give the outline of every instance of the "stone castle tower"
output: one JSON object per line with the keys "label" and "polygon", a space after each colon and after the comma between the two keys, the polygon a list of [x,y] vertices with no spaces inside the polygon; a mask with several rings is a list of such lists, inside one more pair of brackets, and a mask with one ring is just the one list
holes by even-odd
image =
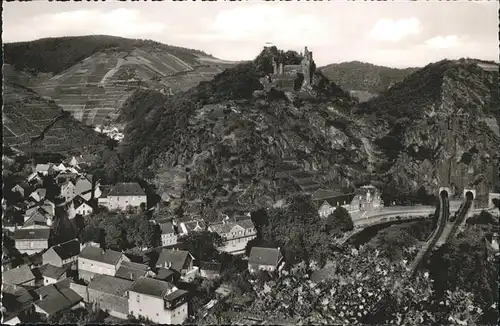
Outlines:
{"label": "stone castle tower", "polygon": [[304,78],[301,87],[302,89],[306,88],[310,86],[312,82],[312,78],[315,71],[315,66],[312,54],[306,46],[304,50],[302,62],[298,65],[283,65],[283,62],[278,62],[274,56],[272,61],[273,69],[273,79],[284,81],[288,84],[292,85],[291,81],[296,78],[298,73],[302,74]]}
{"label": "stone castle tower", "polygon": [[306,46],[304,51],[303,58],[300,65],[301,67],[302,72],[304,76],[303,87],[311,84],[314,71],[312,52],[310,52]]}

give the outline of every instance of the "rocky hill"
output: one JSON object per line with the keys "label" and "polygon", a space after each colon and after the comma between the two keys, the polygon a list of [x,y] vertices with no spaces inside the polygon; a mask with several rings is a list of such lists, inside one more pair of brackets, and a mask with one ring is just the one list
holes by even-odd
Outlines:
{"label": "rocky hill", "polygon": [[77,119],[89,125],[99,125],[111,122],[119,115],[122,105],[133,92],[140,88],[154,89],[167,94],[172,94],[189,89],[202,81],[208,80],[234,63],[217,59],[201,51],[176,47],[145,40],[135,40],[109,36],[92,36],[51,38],[28,42],[4,44],[4,61],[8,65],[6,79],[16,83],[30,87],[41,95],[52,98],[57,105],[68,111]]}
{"label": "rocky hill", "polygon": [[474,187],[482,196],[498,186],[500,159],[500,141],[498,111],[499,107],[498,82],[498,64],[467,59],[462,59],[457,61],[446,60],[431,64],[406,77],[404,81],[396,84],[376,98],[362,104],[354,110],[356,116],[369,123],[365,132],[378,150],[381,150],[387,161],[377,166],[378,173],[385,176],[385,183],[393,185],[399,191],[414,191],[424,185],[429,192],[434,192],[439,185],[452,185],[458,193],[465,187]]}
{"label": "rocky hill", "polygon": [[169,97],[153,91],[140,91],[125,104],[124,112],[130,122],[125,131],[126,137],[118,150],[120,157],[123,161],[122,172],[124,178],[133,177],[129,173],[136,174],[154,183],[164,199],[182,196],[188,200],[202,199],[211,201],[215,207],[235,206],[249,208],[268,206],[283,196],[301,191],[301,187],[322,186],[333,188],[352,185],[366,175],[368,156],[358,132],[357,122],[344,114],[356,102],[319,72],[315,73],[312,80],[312,92],[308,94],[294,94],[276,89],[264,91],[260,81],[262,74],[253,62],[237,65],[216,76],[212,81],[206,82],[186,92]]}
{"label": "rocky hill", "polygon": [[78,152],[86,149],[90,151],[105,144],[107,138],[98,134],[91,128],[72,118],[68,113],[63,111],[53,101],[43,98],[29,88],[4,81],[3,88],[3,108],[2,112],[3,124],[3,142],[7,145],[26,152],[44,152],[59,153]]}
{"label": "rocky hill", "polygon": [[405,77],[419,68],[412,68],[400,69],[385,67],[357,61],[351,62],[345,62],[337,64],[331,64],[320,68],[323,73],[330,79],[344,89],[348,91],[362,102],[366,101],[382,92],[397,82],[402,81]]}

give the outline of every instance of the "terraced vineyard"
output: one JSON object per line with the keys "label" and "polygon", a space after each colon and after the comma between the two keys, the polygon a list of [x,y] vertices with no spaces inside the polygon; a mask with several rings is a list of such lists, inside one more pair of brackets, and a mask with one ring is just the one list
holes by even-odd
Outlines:
{"label": "terraced vineyard", "polygon": [[106,138],[95,133],[91,128],[83,126],[81,123],[66,115],[62,111],[56,104],[41,97],[30,89],[17,85],[6,82],[4,85],[3,93],[4,108],[2,113],[3,121],[3,141],[8,145],[21,150],[35,152],[66,152],[76,149],[89,148],[103,144]]}
{"label": "terraced vineyard", "polygon": [[208,80],[234,63],[207,57],[195,56],[177,56],[159,48],[143,49],[139,47],[127,52],[110,49],[96,53],[47,80],[40,83],[32,88],[38,93],[51,98],[63,109],[71,113],[73,117],[89,125],[101,125],[109,121],[114,121],[119,114],[122,106],[127,99],[138,88],[152,88],[170,94],[186,90],[197,85],[201,81]]}

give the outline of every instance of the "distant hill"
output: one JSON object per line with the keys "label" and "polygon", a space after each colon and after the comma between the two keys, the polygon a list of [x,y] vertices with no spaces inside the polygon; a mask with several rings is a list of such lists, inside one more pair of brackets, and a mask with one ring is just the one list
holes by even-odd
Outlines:
{"label": "distant hill", "polygon": [[110,36],[98,35],[96,36],[66,37],[42,39],[30,42],[10,43],[4,45],[4,62],[11,65],[8,69],[7,80],[30,87],[41,95],[50,97],[65,110],[70,112],[77,119],[87,124],[96,125],[112,122],[120,113],[121,107],[127,98],[136,90],[142,88],[154,89],[165,94],[173,94],[196,86],[200,81],[209,80],[216,74],[235,63],[217,59],[201,51],[171,46],[148,40],[136,40]]}
{"label": "distant hill", "polygon": [[398,191],[415,190],[424,185],[429,192],[439,185],[452,185],[458,190],[468,187],[475,187],[482,195],[498,187],[500,159],[500,141],[498,108],[500,107],[498,84],[498,64],[469,59],[462,59],[453,61],[445,60],[431,64],[409,75],[402,81],[354,110],[355,115],[366,122],[366,133],[370,133],[374,145],[383,152],[387,162],[381,166],[378,172],[386,175],[386,184],[392,184]]}
{"label": "distant hill", "polygon": [[3,123],[3,140],[4,144],[26,152],[48,152],[65,154],[71,152],[91,151],[105,144],[107,138],[97,133],[91,128],[72,118],[68,113],[64,112],[53,102],[43,98],[29,88],[4,81],[3,90],[3,109],[2,113]]}
{"label": "distant hill", "polygon": [[337,64],[331,64],[320,68],[323,73],[330,79],[346,90],[353,93],[350,94],[358,98],[363,102],[385,90],[395,83],[403,80],[405,76],[419,69],[417,68],[412,68],[400,69],[385,67],[357,61],[345,62]]}

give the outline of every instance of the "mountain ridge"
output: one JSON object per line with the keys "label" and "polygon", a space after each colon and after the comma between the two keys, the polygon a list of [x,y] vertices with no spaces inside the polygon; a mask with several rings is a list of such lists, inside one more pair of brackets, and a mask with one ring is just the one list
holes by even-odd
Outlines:
{"label": "mountain ridge", "polygon": [[362,119],[379,121],[372,125],[373,143],[384,152],[389,161],[377,171],[386,175],[386,182],[401,190],[414,191],[423,185],[429,193],[440,184],[451,185],[455,192],[467,187],[476,187],[483,197],[490,190],[498,187],[498,173],[494,171],[500,166],[500,143],[498,111],[499,104],[498,89],[498,65],[470,59],[446,60],[430,64],[407,77],[375,98],[361,104],[354,110],[354,114]]}

